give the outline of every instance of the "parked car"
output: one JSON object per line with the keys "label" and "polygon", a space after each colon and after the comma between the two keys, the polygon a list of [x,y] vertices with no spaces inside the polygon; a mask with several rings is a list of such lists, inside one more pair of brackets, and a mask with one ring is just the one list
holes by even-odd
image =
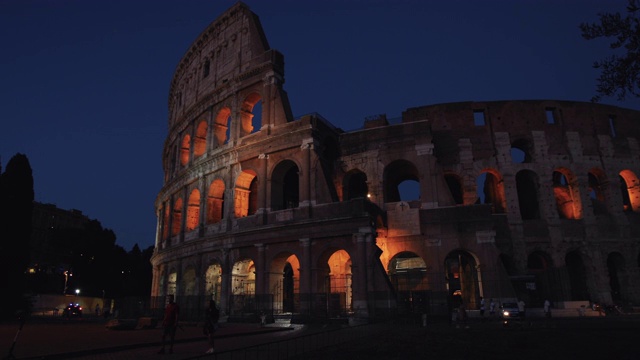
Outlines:
{"label": "parked car", "polygon": [[82,317],[82,307],[78,304],[69,303],[71,304],[67,305],[63,311],[63,316],[68,317]]}
{"label": "parked car", "polygon": [[501,308],[502,314],[502,318],[505,319],[509,319],[518,318],[519,316],[519,311],[518,304],[515,302],[507,302],[502,304]]}

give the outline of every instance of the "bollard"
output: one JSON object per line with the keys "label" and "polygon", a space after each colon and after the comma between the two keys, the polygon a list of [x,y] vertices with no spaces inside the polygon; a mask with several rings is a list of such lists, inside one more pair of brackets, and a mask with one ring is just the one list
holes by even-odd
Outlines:
{"label": "bollard", "polygon": [[422,326],[425,327],[427,326],[427,315],[426,313],[422,315]]}

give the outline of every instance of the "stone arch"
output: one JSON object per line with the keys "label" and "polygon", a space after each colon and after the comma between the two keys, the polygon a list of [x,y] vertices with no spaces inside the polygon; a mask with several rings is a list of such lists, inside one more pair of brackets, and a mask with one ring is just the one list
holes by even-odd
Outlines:
{"label": "stone arch", "polygon": [[343,182],[344,183],[343,187],[344,191],[343,193],[343,197],[345,201],[358,198],[364,198],[368,197],[369,192],[367,182],[367,175],[363,172],[357,169],[355,169],[348,172],[345,176]]}
{"label": "stone arch", "polygon": [[207,213],[206,222],[207,224],[218,223],[223,219],[224,215],[224,198],[225,186],[224,182],[220,179],[216,179],[210,184],[207,199]]}
{"label": "stone arch", "polygon": [[257,210],[257,199],[258,195],[257,190],[258,189],[257,182],[257,175],[255,171],[251,170],[243,170],[237,179],[234,191],[234,206],[235,208],[234,213],[236,218],[244,217],[255,214]]}
{"label": "stone arch", "polygon": [[621,193],[624,209],[624,211],[640,212],[640,182],[638,178],[633,171],[626,169],[619,172],[620,182],[620,187]]}
{"label": "stone arch", "polygon": [[192,266],[187,266],[184,271],[182,275],[182,295],[192,297],[197,295],[197,291],[196,272],[195,268]]}
{"label": "stone arch", "polygon": [[428,294],[429,286],[427,274],[427,265],[423,258],[412,252],[404,251],[398,253],[392,257],[388,264],[387,272],[390,281],[396,292],[398,306],[400,311],[424,313],[428,308]]}
{"label": "stone arch", "polygon": [[582,219],[582,208],[580,199],[579,188],[576,177],[569,169],[563,168],[558,168],[552,172],[552,180],[553,192],[556,203],[556,207],[558,215],[561,219]]}
{"label": "stone arch", "polygon": [[352,263],[350,255],[345,249],[333,248],[329,248],[324,251],[319,258],[316,282],[318,287],[317,292],[326,294],[326,309],[328,312],[327,316],[338,316],[352,311]]}
{"label": "stone arch", "polygon": [[186,134],[183,138],[181,143],[180,152],[180,164],[182,167],[186,167],[189,162],[190,152],[191,139],[190,135]]}
{"label": "stone arch", "polygon": [[607,181],[605,173],[600,169],[595,168],[590,170],[588,174],[588,189],[594,215],[602,215],[608,213],[607,207],[606,188]]}
{"label": "stone arch", "polygon": [[275,313],[291,313],[300,309],[300,262],[296,255],[289,252],[282,252],[275,256],[270,265],[269,280],[269,291],[273,298],[273,308]]}
{"label": "stone arch", "polygon": [[207,142],[208,126],[206,120],[202,120],[198,125],[196,129],[196,133],[194,139],[194,158],[198,158],[202,156],[206,151]]}
{"label": "stone arch", "polygon": [[[384,199],[385,203],[402,201],[420,199],[419,182],[420,184],[420,173],[414,164],[407,160],[401,159],[392,162],[385,167],[383,177]],[[401,197],[400,184],[407,181],[414,181],[418,183],[418,193],[412,195],[413,199],[404,199]]]}
{"label": "stone arch", "polygon": [[538,177],[536,173],[530,170],[521,170],[516,175],[516,183],[520,213],[523,220],[540,219],[540,214],[538,198],[538,190],[539,186]]}
{"label": "stone arch", "polygon": [[570,294],[571,300],[577,301],[590,300],[586,279],[586,268],[581,254],[576,250],[567,253],[565,257],[565,262],[569,278],[570,288]]}
{"label": "stone arch", "polygon": [[492,213],[506,213],[506,201],[503,178],[495,169],[484,169],[476,180],[476,190],[478,197],[477,203],[482,204],[490,204]]}
{"label": "stone arch", "polygon": [[458,205],[462,205],[464,202],[464,192],[463,179],[456,174],[452,173],[446,173],[444,176],[447,185],[455,204]]}
{"label": "stone arch", "polygon": [[[242,104],[240,118],[241,116],[241,132],[240,137],[245,136],[259,130],[262,124],[260,122],[254,123],[254,117],[256,120],[261,120],[262,116],[261,95],[256,92],[252,92],[243,100]],[[259,114],[255,114],[254,110],[260,110]]]}
{"label": "stone arch", "polygon": [[218,305],[221,301],[221,293],[222,275],[223,273],[221,264],[217,262],[209,265],[207,268],[205,275],[205,294],[207,299],[211,299],[215,300]]}
{"label": "stone arch", "polygon": [[166,293],[166,295],[172,295],[175,297],[177,294],[177,270],[173,268],[169,271],[167,278]]}
{"label": "stone arch", "polygon": [[183,207],[183,202],[182,198],[177,198],[174,203],[172,212],[171,231],[171,236],[175,236],[179,234],[181,230],[182,219]]}
{"label": "stone arch", "polygon": [[611,295],[612,300],[616,303],[625,303],[627,299],[628,277],[624,256],[618,252],[611,252],[607,258],[607,265]]}
{"label": "stone arch", "polygon": [[255,300],[255,283],[256,277],[254,260],[247,258],[237,260],[233,265],[231,272],[231,285],[230,310],[232,314],[255,311],[256,307]]}
{"label": "stone arch", "polygon": [[291,160],[284,160],[275,166],[271,176],[271,210],[278,210],[296,208],[299,206],[299,169],[295,162]]}
{"label": "stone arch", "polygon": [[200,191],[197,189],[193,189],[188,199],[187,210],[187,216],[185,225],[186,227],[186,231],[191,231],[196,230],[199,224],[200,214]]}
{"label": "stone arch", "polygon": [[215,118],[213,131],[215,143],[215,146],[220,146],[226,144],[230,139],[231,117],[231,109],[228,107],[222,107],[218,112]]}
{"label": "stone arch", "polygon": [[482,294],[480,283],[481,276],[479,272],[478,262],[475,256],[465,250],[458,249],[450,252],[444,260],[445,274],[448,290],[448,296],[454,307],[464,304],[467,309],[475,309],[479,303],[479,298]]}
{"label": "stone arch", "polygon": [[555,278],[553,268],[553,261],[550,255],[546,252],[539,250],[533,251],[535,252],[530,253],[527,259],[527,275],[532,276],[536,284],[535,288],[529,288],[528,290],[529,299],[532,304],[543,304],[544,301],[552,298],[554,293],[555,283]]}
{"label": "stone arch", "polygon": [[511,147],[511,154],[512,162],[517,163],[531,163],[532,161],[533,145],[530,140],[525,138],[521,138],[516,140],[512,142]]}

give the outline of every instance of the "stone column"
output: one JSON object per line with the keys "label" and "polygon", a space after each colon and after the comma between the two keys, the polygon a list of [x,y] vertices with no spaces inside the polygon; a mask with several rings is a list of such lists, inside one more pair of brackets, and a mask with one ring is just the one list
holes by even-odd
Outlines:
{"label": "stone column", "polygon": [[368,307],[367,284],[368,280],[367,275],[367,260],[366,237],[364,233],[359,232],[353,235],[357,244],[355,258],[352,262],[352,275],[353,279],[352,286],[352,307],[357,317],[368,317]]}
{"label": "stone column", "polygon": [[207,188],[206,179],[203,174],[199,174],[200,179],[199,180],[199,185],[200,197],[198,226],[199,236],[200,237],[204,236],[205,232],[206,215],[207,207]]}
{"label": "stone column", "polygon": [[219,303],[220,308],[224,313],[228,315],[230,311],[230,302],[229,300],[232,293],[231,290],[232,266],[230,262],[228,249],[221,249],[221,264],[222,272],[221,276],[220,305]]}
{"label": "stone column", "polygon": [[269,278],[267,273],[265,264],[266,260],[265,253],[265,248],[264,244],[260,243],[258,244],[254,244],[258,251],[257,256],[255,260],[255,269],[256,273],[255,282],[255,289],[256,305],[258,311],[269,308],[268,299],[268,287],[265,283]]}
{"label": "stone column", "polygon": [[300,148],[303,153],[301,158],[303,159],[302,165],[302,169],[300,169],[301,177],[299,193],[300,197],[300,207],[307,206],[311,206],[311,179],[311,153],[314,147],[314,142],[312,138],[304,139],[302,144]]}
{"label": "stone column", "polygon": [[266,215],[268,207],[268,183],[267,178],[269,154],[261,153],[257,158],[261,160],[260,165],[258,182],[259,186],[258,197],[258,205],[257,214],[263,214],[263,224],[266,224]]}
{"label": "stone column", "polygon": [[309,314],[311,310],[312,291],[311,264],[311,240],[308,238],[303,238],[299,240],[302,247],[302,257],[300,260],[300,280],[299,287],[300,307],[299,312],[302,314]]}

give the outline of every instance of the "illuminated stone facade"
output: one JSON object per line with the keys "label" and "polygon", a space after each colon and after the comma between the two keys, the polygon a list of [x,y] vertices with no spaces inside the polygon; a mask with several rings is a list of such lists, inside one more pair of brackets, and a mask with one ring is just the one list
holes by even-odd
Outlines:
{"label": "illuminated stone facade", "polygon": [[294,120],[284,88],[284,56],[270,47],[256,15],[240,2],[218,18],[195,40],[176,69],[169,96],[169,131],[163,154],[165,181],[156,201],[158,221],[152,294],[160,308],[163,295],[174,294],[187,315],[199,316],[207,298],[214,297],[229,316],[292,313],[305,317],[352,316],[365,318],[397,313],[445,313],[462,301],[470,308],[477,307],[480,297],[499,299],[518,297],[535,307],[547,298],[553,301],[579,300],[633,302],[640,300],[640,146],[640,112],[604,105],[562,101],[463,102],[406,109],[399,123],[390,124],[384,115],[366,119],[362,129],[346,133],[315,113]]}

